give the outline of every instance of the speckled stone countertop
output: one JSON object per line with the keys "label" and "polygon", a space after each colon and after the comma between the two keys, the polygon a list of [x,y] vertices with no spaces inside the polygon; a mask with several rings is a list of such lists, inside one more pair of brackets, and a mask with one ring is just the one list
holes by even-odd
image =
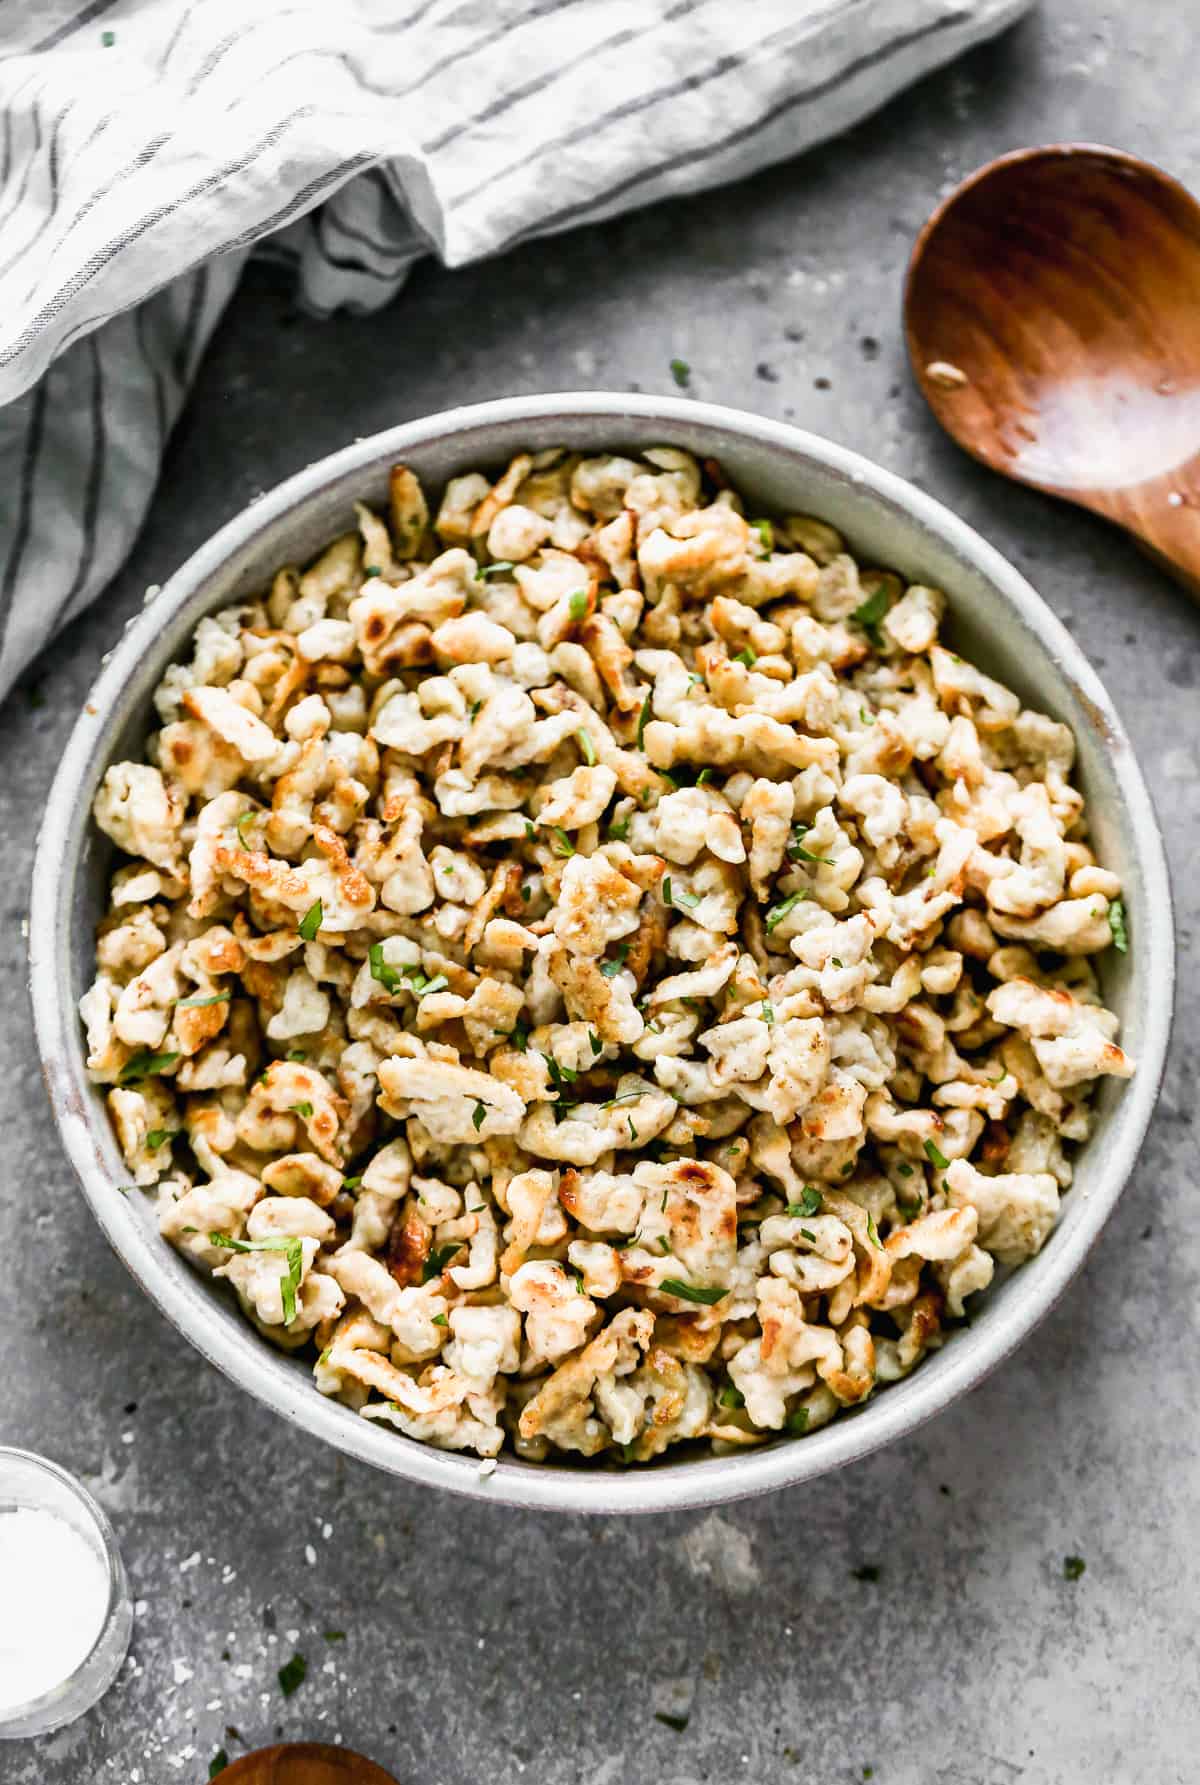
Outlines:
{"label": "speckled stone countertop", "polygon": [[[454,275],[423,268],[391,310],[366,320],[306,321],[269,273],[251,274],[208,356],[135,560],[102,607],[59,640],[0,712],[4,916],[0,1096],[7,1165],[0,1215],[0,1329],[5,1363],[0,1439],[42,1450],[81,1474],[113,1515],[138,1599],[135,1644],[124,1675],[99,1709],[55,1738],[0,1747],[4,1785],[156,1785],[207,1780],[211,1759],[282,1738],[341,1740],[387,1765],[405,1785],[620,1785],[800,1781],[805,1785],[1045,1785],[1197,1779],[1200,1432],[1193,1375],[1197,1296],[1195,1085],[1200,1022],[1194,1000],[1200,823],[1200,613],[1103,525],[991,478],[939,437],[906,378],[898,322],[900,277],[914,230],[947,186],[993,154],[1028,141],[1108,140],[1159,159],[1200,186],[1190,8],[1056,0],[1004,40],[922,85],[843,141],[738,187],[542,244]],[[1066,621],[1107,682],[1137,745],[1167,832],[1178,892],[1181,1002],[1161,1111],[1121,1207],[1071,1291],[1032,1341],[982,1388],[903,1444],[809,1488],[721,1510],[634,1522],[563,1520],[424,1495],[345,1461],[269,1415],[196,1358],[107,1251],[64,1164],[34,1061],[21,935],[33,841],[58,753],[101,656],[143,594],[253,494],[349,439],[423,412],[504,393],[587,387],[667,391],[672,356],[690,362],[694,394],[794,420],[874,457],[949,502],[1012,557]],[[286,1698],[276,1673],[299,1653],[308,1677]],[[1078,1580],[1063,1576],[1067,1554],[1087,1562]]]}

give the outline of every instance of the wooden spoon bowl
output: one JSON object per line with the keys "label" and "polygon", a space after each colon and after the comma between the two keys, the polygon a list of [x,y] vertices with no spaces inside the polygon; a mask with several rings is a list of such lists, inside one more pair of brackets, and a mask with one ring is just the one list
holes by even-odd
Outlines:
{"label": "wooden spoon bowl", "polygon": [[257,1751],[234,1762],[220,1774],[222,1785],[398,1785],[393,1776],[361,1755],[340,1747],[309,1743],[289,1743]]}
{"label": "wooden spoon bowl", "polygon": [[1059,145],[1011,153],[985,166],[956,189],[924,225],[911,256],[904,299],[906,340],[914,374],[937,419],[963,448],[1000,473],[1095,510],[1122,525],[1171,567],[1194,593],[1200,592],[1200,205],[1181,185],[1157,167],[1115,149],[1088,145]]}

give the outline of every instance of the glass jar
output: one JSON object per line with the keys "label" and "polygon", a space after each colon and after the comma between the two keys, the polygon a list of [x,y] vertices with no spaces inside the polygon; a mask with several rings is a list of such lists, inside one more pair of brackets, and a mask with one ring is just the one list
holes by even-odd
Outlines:
{"label": "glass jar", "polygon": [[[49,1515],[62,1523],[92,1550],[107,1582],[107,1603],[100,1626],[81,1659],[68,1661],[69,1672],[23,1703],[9,1703],[0,1680],[0,1739],[30,1737],[46,1734],[79,1717],[99,1700],[112,1684],[127,1654],[132,1631],[133,1613],[127,1578],[111,1527],[102,1509],[85,1489],[57,1464],[30,1452],[0,1446],[0,1518],[25,1510]],[[0,1617],[13,1620],[8,1635],[19,1634],[26,1611],[10,1591],[0,1595]],[[61,1618],[69,1621],[72,1611],[68,1590],[62,1594]],[[58,1603],[47,1606],[44,1597],[39,1600],[39,1611],[60,1615]]]}

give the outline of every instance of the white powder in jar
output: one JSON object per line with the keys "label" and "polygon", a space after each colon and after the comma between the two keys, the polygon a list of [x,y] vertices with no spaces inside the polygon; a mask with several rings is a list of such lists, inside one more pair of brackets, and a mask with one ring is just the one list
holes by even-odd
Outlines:
{"label": "white powder in jar", "polygon": [[39,1697],[71,1676],[90,1653],[106,1621],[110,1587],[107,1561],[101,1551],[62,1518],[41,1508],[0,1506],[0,1599],[6,1614],[0,1629],[0,1716]]}

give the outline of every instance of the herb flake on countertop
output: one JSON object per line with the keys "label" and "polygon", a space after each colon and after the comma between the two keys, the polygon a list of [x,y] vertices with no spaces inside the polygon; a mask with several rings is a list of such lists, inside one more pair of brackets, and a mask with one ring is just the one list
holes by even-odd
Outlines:
{"label": "herb flake on countertop", "polygon": [[1064,1579],[1071,1582],[1078,1581],[1085,1571],[1087,1565],[1083,1557],[1076,1555],[1069,1555],[1064,1558],[1062,1571]]}
{"label": "herb flake on countertop", "polygon": [[687,1728],[690,1720],[688,1715],[678,1715],[657,1710],[654,1714],[655,1719],[665,1726],[678,1733],[683,1733]]}
{"label": "herb flake on countertop", "polygon": [[278,1679],[281,1690],[286,1698],[290,1698],[304,1682],[307,1674],[307,1662],[303,1654],[297,1653],[278,1670]]}
{"label": "herb flake on countertop", "polygon": [[690,387],[691,369],[690,363],[676,356],[670,360],[669,367],[673,379],[677,387],[681,389],[686,389]]}

